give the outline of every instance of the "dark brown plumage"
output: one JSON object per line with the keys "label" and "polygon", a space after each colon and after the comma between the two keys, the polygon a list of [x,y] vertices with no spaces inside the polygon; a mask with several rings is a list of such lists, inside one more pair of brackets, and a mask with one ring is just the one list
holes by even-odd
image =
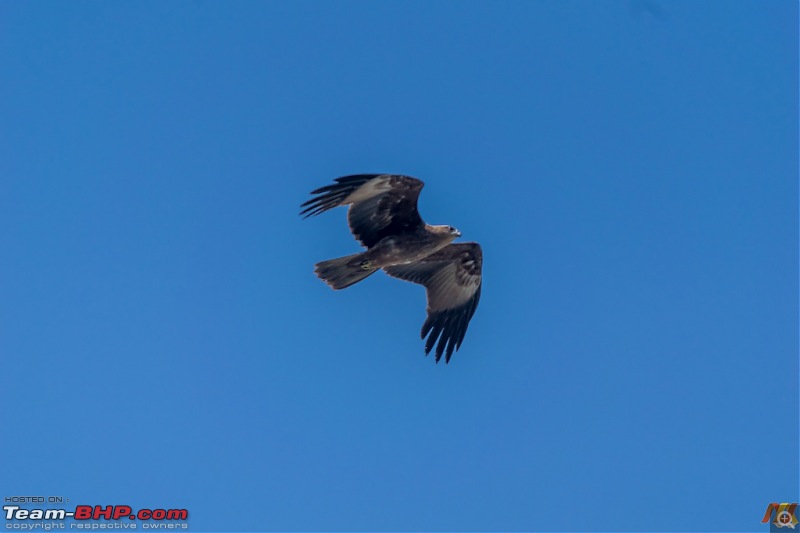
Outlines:
{"label": "dark brown plumage", "polygon": [[462,234],[452,226],[435,226],[424,223],[417,209],[417,201],[424,182],[412,177],[386,174],[362,174],[337,178],[333,184],[311,191],[316,196],[302,205],[301,215],[307,217],[319,214],[338,206],[349,205],[348,222],[352,233],[367,250],[361,253],[318,263],[315,269],[318,276],[335,289],[343,289],[382,269],[391,276],[425,286],[427,293],[427,318],[420,333],[423,339],[427,336],[425,351],[427,355],[434,348],[437,363],[444,354],[446,363],[460,347],[480,298],[482,279],[482,251],[477,243],[451,243]]}

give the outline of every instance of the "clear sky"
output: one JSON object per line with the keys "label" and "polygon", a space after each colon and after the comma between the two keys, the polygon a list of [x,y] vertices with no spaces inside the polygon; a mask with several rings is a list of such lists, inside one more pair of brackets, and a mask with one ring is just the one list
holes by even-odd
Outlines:
{"label": "clear sky", "polygon": [[[0,434],[0,495],[62,495],[75,504],[189,508],[192,530],[515,530],[767,531],[760,521],[767,503],[798,500],[798,3],[790,0],[715,1],[599,0],[504,2],[4,2],[0,3]],[[345,174],[403,172],[426,180],[419,207],[427,222],[453,225],[484,248],[484,293],[463,345],[448,366],[425,357],[419,335],[425,312],[424,289],[380,274],[338,293],[313,276],[313,263],[360,250],[346,229],[344,208],[304,221],[297,214],[309,191]]]}

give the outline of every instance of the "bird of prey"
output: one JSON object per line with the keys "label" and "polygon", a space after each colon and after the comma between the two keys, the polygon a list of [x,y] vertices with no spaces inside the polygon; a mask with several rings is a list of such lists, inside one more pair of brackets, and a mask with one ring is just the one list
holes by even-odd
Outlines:
{"label": "bird of prey", "polygon": [[424,182],[410,176],[387,174],[360,174],[336,178],[334,183],[310,192],[315,197],[302,204],[304,218],[322,213],[338,206],[349,206],[348,219],[350,230],[367,251],[315,264],[315,273],[335,290],[344,289],[364,279],[382,268],[388,275],[425,286],[427,295],[427,317],[422,327],[421,338],[428,337],[424,348],[427,356],[436,344],[435,355],[437,363],[445,353],[445,363],[449,362],[452,353],[460,347],[480,298],[482,279],[482,249],[476,242],[452,243],[461,233],[452,226],[425,224],[417,210],[417,201]]}

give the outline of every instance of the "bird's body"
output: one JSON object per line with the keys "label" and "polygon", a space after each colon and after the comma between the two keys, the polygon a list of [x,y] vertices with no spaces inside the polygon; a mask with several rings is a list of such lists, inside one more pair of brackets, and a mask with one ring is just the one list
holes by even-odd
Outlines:
{"label": "bird's body", "polygon": [[480,297],[482,256],[478,243],[451,243],[462,234],[453,227],[425,224],[417,210],[417,200],[424,182],[409,176],[382,174],[363,174],[337,178],[334,183],[311,192],[317,196],[304,203],[302,214],[308,217],[342,205],[350,205],[348,220],[351,231],[367,250],[361,253],[317,263],[315,270],[318,276],[335,289],[342,289],[360,281],[382,268],[390,276],[425,285],[428,297],[428,317],[422,329],[422,338],[429,334],[426,344],[426,355],[437,342],[436,361],[446,352],[446,362],[460,345]]}
{"label": "bird's body", "polygon": [[385,237],[364,253],[365,257],[375,266],[381,268],[394,265],[405,264],[417,261],[445,247],[459,235],[446,231],[439,231],[440,226],[430,226],[425,227],[418,227],[414,232],[407,232]]}

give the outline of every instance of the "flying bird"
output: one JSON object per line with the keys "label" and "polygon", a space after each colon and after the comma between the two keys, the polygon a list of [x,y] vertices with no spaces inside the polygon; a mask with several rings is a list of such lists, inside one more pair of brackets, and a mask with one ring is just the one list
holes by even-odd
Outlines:
{"label": "flying bird", "polygon": [[344,289],[382,269],[390,276],[422,285],[427,289],[427,317],[422,327],[421,338],[427,338],[425,345],[426,356],[436,345],[435,356],[437,363],[444,353],[446,364],[460,347],[480,299],[482,280],[482,249],[476,242],[452,243],[462,234],[452,226],[426,224],[417,210],[418,197],[425,183],[411,176],[387,174],[360,174],[336,178],[334,183],[310,192],[316,196],[302,204],[300,214],[307,218],[340,206],[348,206],[348,224],[353,235],[367,250],[359,253],[315,264],[315,274],[335,290]]}

